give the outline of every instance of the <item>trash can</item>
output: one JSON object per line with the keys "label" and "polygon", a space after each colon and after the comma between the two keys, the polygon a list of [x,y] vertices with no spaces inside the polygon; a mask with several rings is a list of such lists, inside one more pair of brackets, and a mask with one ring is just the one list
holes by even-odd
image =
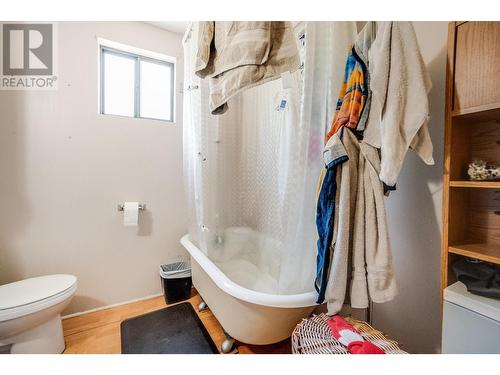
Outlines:
{"label": "trash can", "polygon": [[181,301],[190,298],[192,285],[191,270],[190,264],[187,262],[177,262],[160,266],[160,274],[166,303],[169,304]]}

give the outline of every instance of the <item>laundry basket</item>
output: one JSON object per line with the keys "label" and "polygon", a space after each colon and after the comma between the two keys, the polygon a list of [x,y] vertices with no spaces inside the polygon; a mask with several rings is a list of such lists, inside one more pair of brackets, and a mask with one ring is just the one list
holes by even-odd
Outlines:
{"label": "laundry basket", "polygon": [[177,262],[160,266],[160,274],[166,303],[170,304],[184,300],[189,298],[191,294],[192,283],[191,270],[190,264],[187,262]]}
{"label": "laundry basket", "polygon": [[[293,354],[349,354],[346,347],[336,340],[326,322],[330,317],[325,314],[319,314],[303,320],[298,324],[293,332],[291,337]],[[371,327],[368,323],[348,317],[345,320],[354,327],[366,341],[369,341],[381,348],[387,354],[407,354],[405,351],[401,350],[396,342],[388,338],[381,332]]]}

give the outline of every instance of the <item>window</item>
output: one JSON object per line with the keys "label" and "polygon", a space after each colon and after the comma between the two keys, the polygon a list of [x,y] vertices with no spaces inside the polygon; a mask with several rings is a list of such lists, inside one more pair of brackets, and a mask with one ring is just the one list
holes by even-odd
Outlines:
{"label": "window", "polygon": [[100,76],[100,113],[105,114],[170,121],[174,122],[174,63],[168,61],[123,51],[101,45]]}

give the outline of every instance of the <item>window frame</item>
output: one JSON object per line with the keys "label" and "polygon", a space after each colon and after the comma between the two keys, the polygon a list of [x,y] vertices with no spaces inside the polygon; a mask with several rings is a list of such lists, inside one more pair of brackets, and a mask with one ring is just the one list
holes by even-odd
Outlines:
{"label": "window frame", "polygon": [[[99,92],[100,96],[99,105],[99,114],[106,115],[152,120],[174,123],[175,121],[175,62],[165,60],[151,57],[138,53],[131,52],[101,44],[100,43],[99,48],[100,59],[99,64],[100,73],[99,76]],[[110,54],[134,60],[135,69],[134,70],[134,116],[110,114],[105,112],[105,102],[104,98],[105,86],[105,73],[104,60],[105,54]],[[140,116],[140,112],[141,76],[141,61],[148,62],[170,67],[170,90],[171,94],[170,107],[170,118],[166,119]]]}

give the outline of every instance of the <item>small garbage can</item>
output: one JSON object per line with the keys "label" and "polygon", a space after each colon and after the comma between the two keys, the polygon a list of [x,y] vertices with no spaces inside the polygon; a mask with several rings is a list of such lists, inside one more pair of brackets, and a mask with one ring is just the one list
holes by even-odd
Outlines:
{"label": "small garbage can", "polygon": [[191,268],[189,262],[177,262],[160,266],[160,274],[166,303],[169,304],[184,300],[189,298],[191,294],[192,283],[191,272]]}

